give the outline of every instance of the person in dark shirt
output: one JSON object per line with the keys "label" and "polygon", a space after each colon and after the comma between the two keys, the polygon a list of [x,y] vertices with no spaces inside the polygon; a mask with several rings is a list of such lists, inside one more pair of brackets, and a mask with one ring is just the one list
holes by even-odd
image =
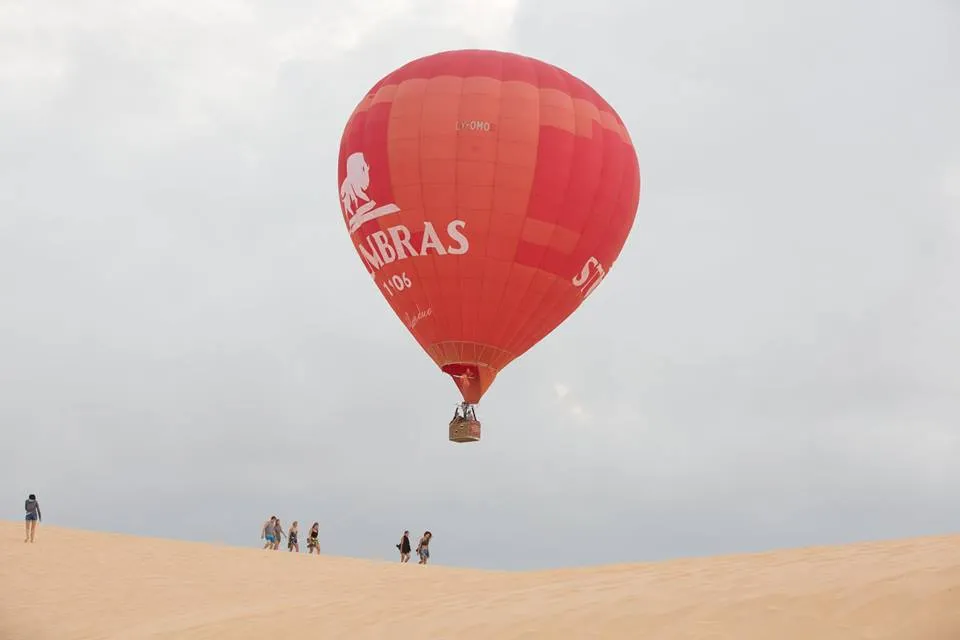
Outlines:
{"label": "person in dark shirt", "polygon": [[319,526],[319,522],[314,522],[309,531],[307,541],[308,549],[308,553],[313,554],[313,553],[320,554],[320,547],[318,538]]}
{"label": "person in dark shirt", "polygon": [[397,547],[400,552],[400,562],[405,563],[409,561],[411,550],[411,546],[409,538],[409,531],[405,530],[403,533],[401,540]]}
{"label": "person in dark shirt", "polygon": [[35,540],[35,534],[37,525],[42,519],[40,508],[35,494],[30,494],[25,502],[25,542],[33,543]]}

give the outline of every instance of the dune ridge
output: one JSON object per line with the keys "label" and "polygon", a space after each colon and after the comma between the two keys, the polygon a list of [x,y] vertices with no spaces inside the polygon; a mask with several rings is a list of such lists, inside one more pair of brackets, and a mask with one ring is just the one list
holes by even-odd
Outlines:
{"label": "dune ridge", "polygon": [[24,544],[22,522],[1,522],[0,529],[0,637],[4,640],[150,640],[283,637],[292,634],[327,638],[468,639],[596,638],[785,640],[844,639],[960,640],[960,535],[637,564],[527,572],[487,571],[277,552],[41,526],[35,545]]}

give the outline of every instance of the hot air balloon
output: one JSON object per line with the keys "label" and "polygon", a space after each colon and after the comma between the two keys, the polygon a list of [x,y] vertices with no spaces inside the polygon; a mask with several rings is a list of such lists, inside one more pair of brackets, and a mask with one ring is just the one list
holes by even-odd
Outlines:
{"label": "hot air balloon", "polygon": [[410,62],[386,75],[369,90],[350,116],[341,138],[338,179],[344,224],[361,261],[398,317],[439,368],[454,379],[462,398],[449,425],[449,439],[459,443],[479,440],[481,428],[474,409],[505,366],[535,345],[575,311],[608,274],[634,224],[640,189],[638,159],[627,129],[615,110],[586,83],[554,65],[520,55],[490,50],[460,50],[437,53]]}

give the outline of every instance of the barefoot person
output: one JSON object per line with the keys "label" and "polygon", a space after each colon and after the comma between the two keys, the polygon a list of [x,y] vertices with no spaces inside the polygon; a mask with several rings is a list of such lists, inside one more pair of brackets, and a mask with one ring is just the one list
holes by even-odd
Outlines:
{"label": "barefoot person", "polygon": [[37,525],[42,519],[40,508],[35,494],[30,494],[25,502],[25,542],[33,543],[35,538],[35,533]]}
{"label": "barefoot person", "polygon": [[291,526],[288,532],[288,552],[300,552],[298,541],[298,521],[294,521]]}
{"label": "barefoot person", "polygon": [[273,550],[279,550],[280,543],[285,536],[283,528],[281,522],[278,517],[274,524],[274,535]]}
{"label": "barefoot person", "polygon": [[276,516],[271,516],[271,518],[264,523],[261,533],[261,539],[266,540],[263,549],[273,548],[275,540],[275,524],[277,520]]}
{"label": "barefoot person", "polygon": [[315,553],[319,555],[320,553],[320,548],[318,536],[319,534],[319,522],[314,522],[309,531],[307,541],[308,549],[308,553],[311,554]]}
{"label": "barefoot person", "polygon": [[400,552],[400,563],[407,563],[409,560],[411,552],[411,546],[409,538],[409,531],[405,530],[403,533],[401,540],[397,547]]}
{"label": "barefoot person", "polygon": [[429,545],[432,538],[432,534],[430,531],[426,531],[420,539],[418,544],[417,551],[420,560],[418,564],[426,565],[430,557]]}

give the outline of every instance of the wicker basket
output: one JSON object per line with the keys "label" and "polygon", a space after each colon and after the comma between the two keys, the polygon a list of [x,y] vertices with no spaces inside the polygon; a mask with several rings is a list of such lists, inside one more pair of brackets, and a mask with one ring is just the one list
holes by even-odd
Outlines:
{"label": "wicker basket", "polygon": [[456,417],[449,424],[449,440],[453,442],[460,443],[476,442],[480,440],[481,432],[481,425],[479,421]]}

